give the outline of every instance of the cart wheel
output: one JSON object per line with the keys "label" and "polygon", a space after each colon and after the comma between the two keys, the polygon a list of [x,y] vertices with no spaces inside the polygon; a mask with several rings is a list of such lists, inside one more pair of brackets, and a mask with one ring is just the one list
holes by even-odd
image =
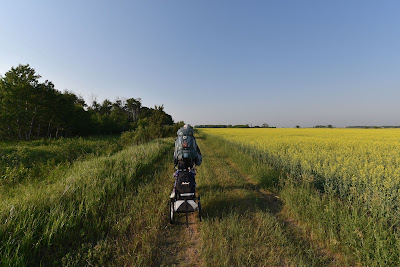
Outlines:
{"label": "cart wheel", "polygon": [[201,208],[200,195],[198,198],[198,212],[199,220],[201,223],[202,219],[201,212]]}
{"label": "cart wheel", "polygon": [[169,218],[170,224],[173,224],[174,222],[175,211],[174,208],[174,200],[172,199],[170,199],[169,204]]}

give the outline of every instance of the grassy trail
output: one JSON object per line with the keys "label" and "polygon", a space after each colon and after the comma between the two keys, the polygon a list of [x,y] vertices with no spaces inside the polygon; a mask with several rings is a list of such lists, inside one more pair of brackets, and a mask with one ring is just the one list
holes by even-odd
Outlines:
{"label": "grassy trail", "polygon": [[199,234],[199,228],[200,224],[198,220],[197,214],[193,213],[189,215],[189,226],[187,229],[184,215],[178,215],[177,220],[179,220],[172,225],[168,225],[165,230],[164,235],[160,244],[160,251],[158,259],[155,265],[158,266],[202,266],[200,255],[201,242]]}
{"label": "grassy trail", "polygon": [[[169,227],[164,247],[164,258],[169,258],[160,264],[168,266],[174,265],[181,266],[191,266],[194,258],[197,265],[208,266],[331,266],[340,265],[340,258],[326,250],[321,248],[286,215],[284,205],[276,195],[261,188],[253,178],[245,174],[225,152],[216,143],[199,136],[198,142],[203,154],[204,162],[198,171],[197,180],[197,192],[202,196],[203,222],[199,222],[197,217],[191,216],[190,228],[186,229],[182,219],[182,223]],[[188,246],[193,250],[200,253],[188,253]],[[270,175],[280,175],[271,169]],[[166,250],[170,253],[170,257],[165,254]]]}

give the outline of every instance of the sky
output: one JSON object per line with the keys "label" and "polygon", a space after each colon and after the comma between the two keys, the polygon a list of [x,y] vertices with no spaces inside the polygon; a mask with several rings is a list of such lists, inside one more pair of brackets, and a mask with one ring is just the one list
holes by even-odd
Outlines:
{"label": "sky", "polygon": [[193,124],[241,124],[260,125],[264,123],[278,127],[307,127],[330,124],[339,127],[354,125],[400,125],[400,28],[400,1],[339,0],[331,1],[266,0],[262,1],[248,0],[208,0],[74,1],[19,1],[0,1],[0,75],[20,64],[29,64],[45,80],[52,81],[59,91],[69,90],[83,97],[86,101],[123,98],[141,98],[143,105],[150,107],[163,104],[167,113],[171,114],[174,120]]}

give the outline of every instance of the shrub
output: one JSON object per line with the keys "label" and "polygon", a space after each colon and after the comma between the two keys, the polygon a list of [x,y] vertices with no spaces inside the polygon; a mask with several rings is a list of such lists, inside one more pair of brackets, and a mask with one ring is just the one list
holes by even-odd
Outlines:
{"label": "shrub", "polygon": [[125,147],[133,144],[135,136],[135,131],[129,131],[122,133],[120,139],[120,143]]}

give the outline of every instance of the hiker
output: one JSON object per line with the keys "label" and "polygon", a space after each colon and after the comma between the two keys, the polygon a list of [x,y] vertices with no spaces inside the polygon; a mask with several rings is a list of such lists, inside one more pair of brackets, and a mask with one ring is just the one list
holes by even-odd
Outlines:
{"label": "hiker", "polygon": [[170,196],[169,206],[170,210],[169,215],[170,223],[174,222],[175,213],[186,213],[186,227],[188,227],[188,213],[198,211],[200,220],[201,222],[201,211],[200,196],[196,195],[195,166],[202,164],[202,155],[194,137],[194,131],[189,125],[185,125],[178,130],[175,143],[174,160],[174,164],[177,169],[173,176],[175,180],[174,186]]}
{"label": "hiker", "polygon": [[178,167],[178,170],[192,170],[194,165],[199,166],[202,162],[202,156],[199,148],[194,137],[194,132],[190,125],[185,125],[177,131],[177,137],[175,142],[174,161],[174,165]]}
{"label": "hiker", "polygon": [[177,169],[173,176],[175,177],[175,187],[178,180],[191,180],[194,187],[196,186],[195,177],[196,173],[195,172],[194,166],[199,166],[202,162],[202,156],[199,148],[194,137],[194,132],[190,125],[185,125],[177,131],[177,137],[175,142],[174,161],[174,165]]}

